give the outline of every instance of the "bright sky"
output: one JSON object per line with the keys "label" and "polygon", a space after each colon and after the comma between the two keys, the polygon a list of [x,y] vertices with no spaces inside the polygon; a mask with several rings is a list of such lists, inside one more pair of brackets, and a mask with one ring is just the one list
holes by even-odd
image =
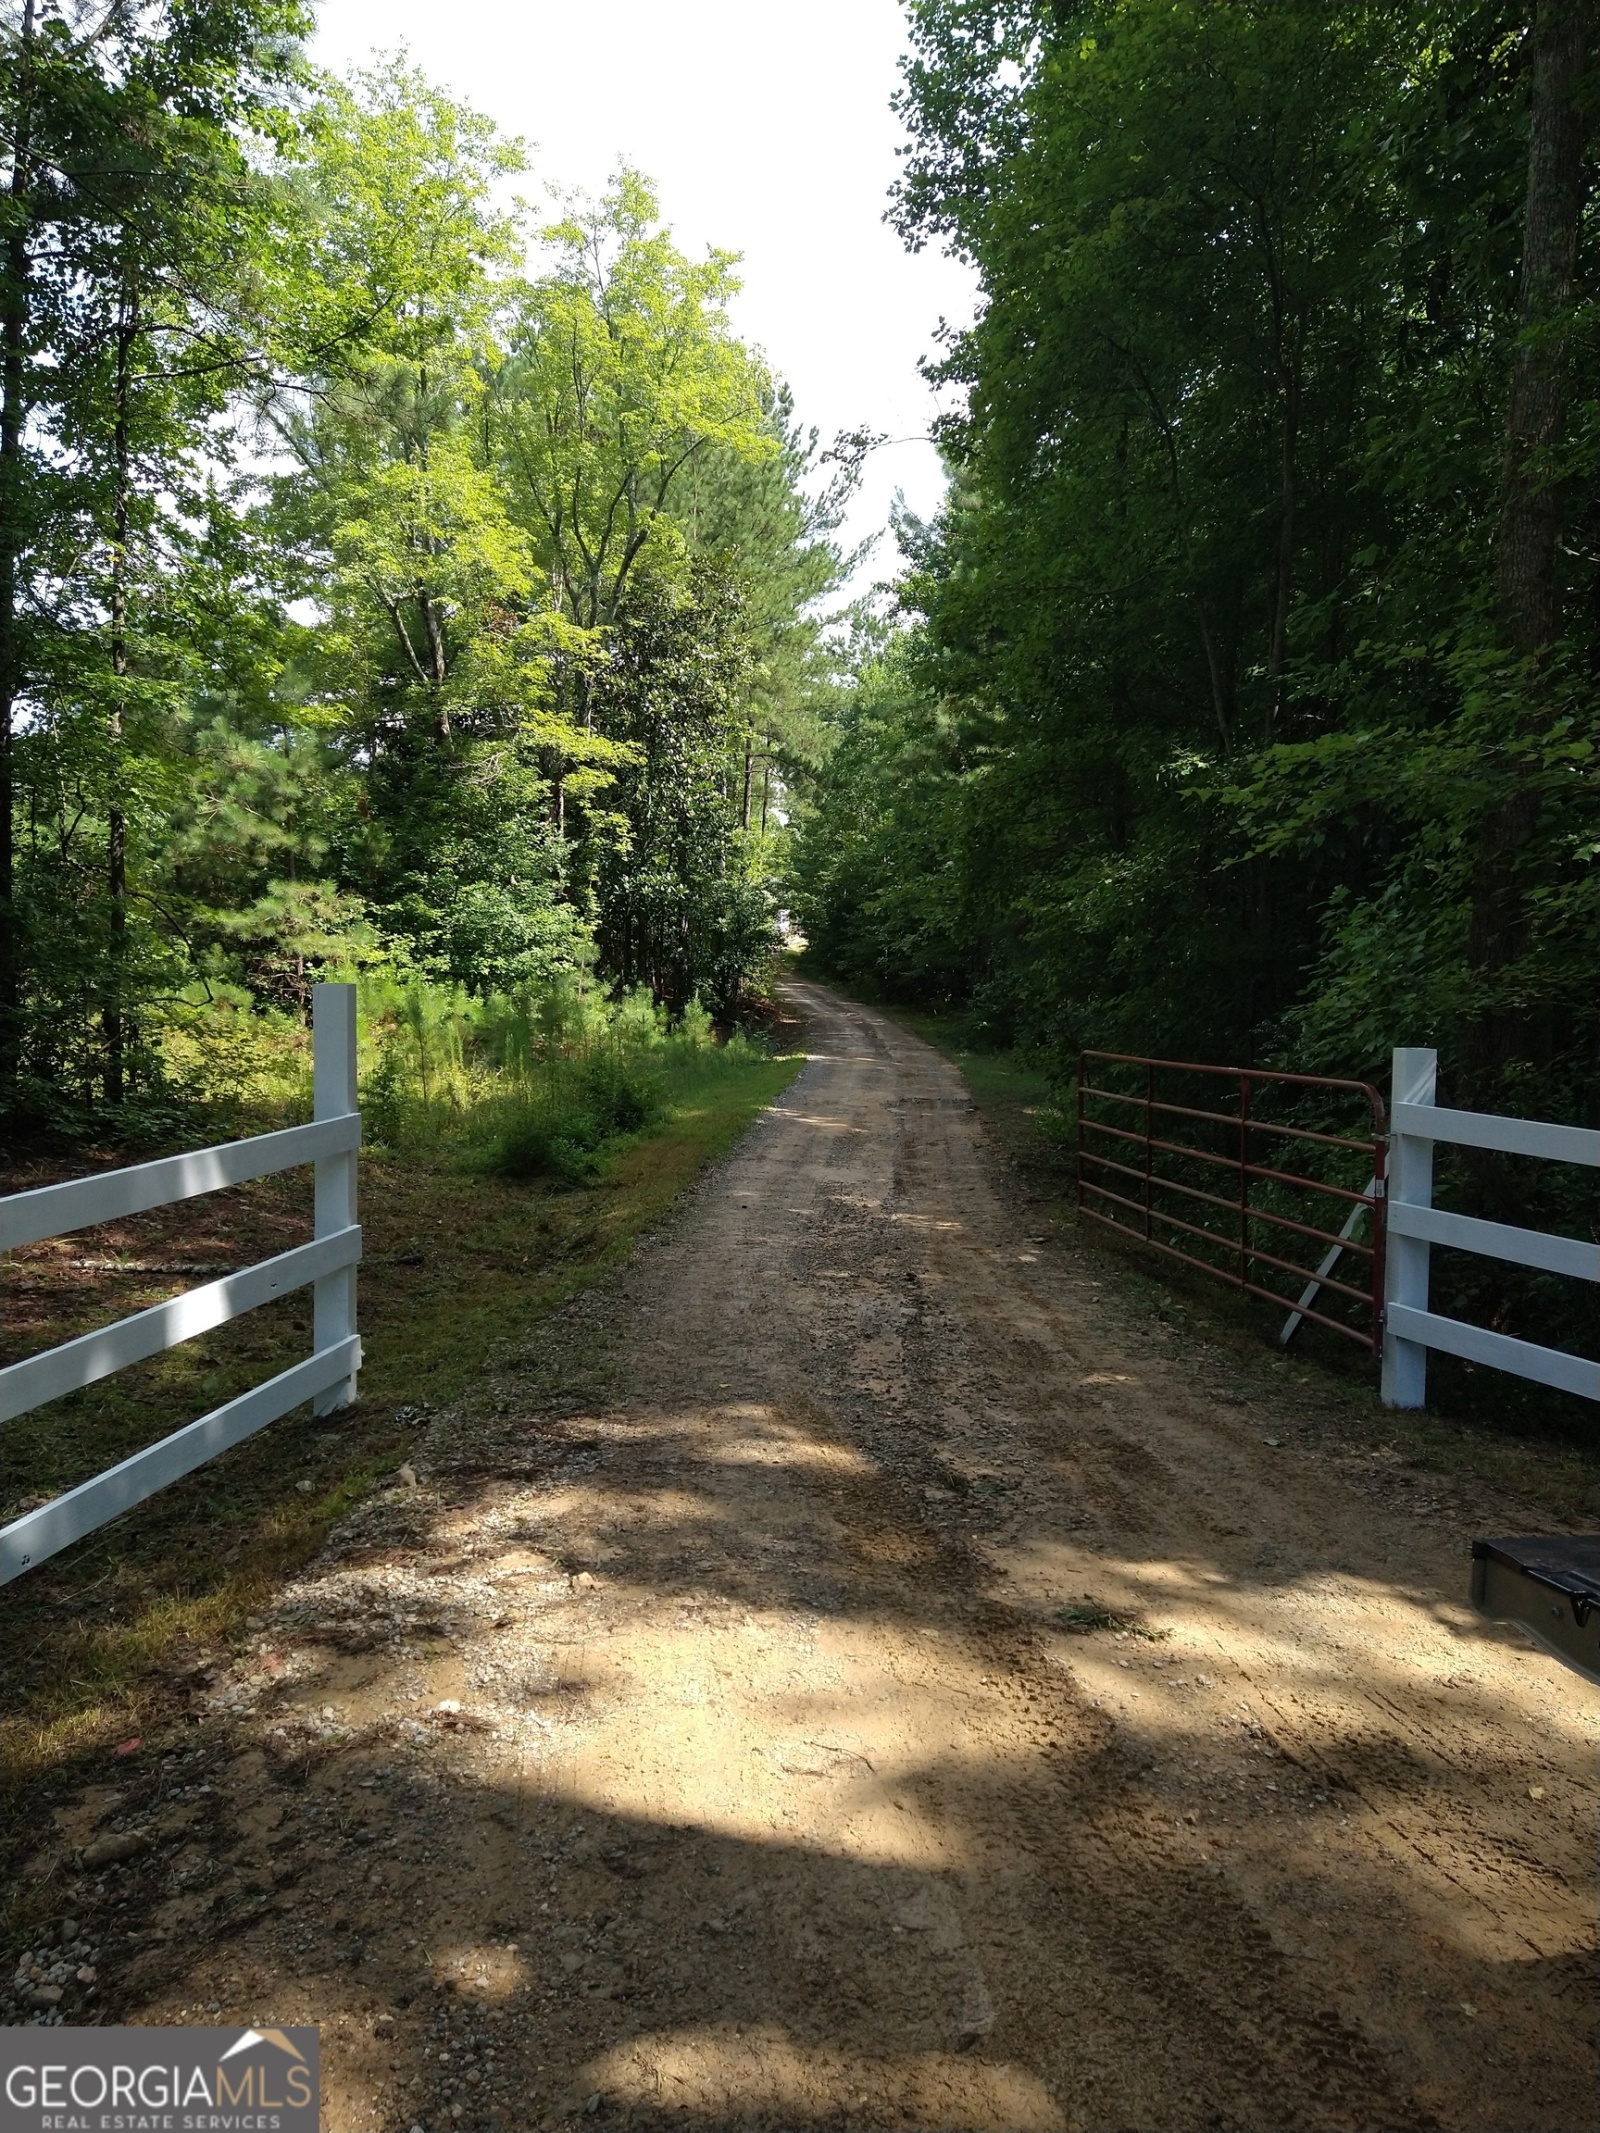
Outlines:
{"label": "bright sky", "polygon": [[[897,167],[898,122],[889,108],[904,31],[898,0],[810,0],[800,9],[765,0],[607,0],[605,7],[552,6],[545,0],[322,0],[315,58],[338,71],[403,44],[427,76],[531,144],[534,182],[597,192],[624,157],[654,179],[679,246],[696,255],[712,244],[743,254],[744,290],[733,313],[737,328],[790,383],[801,419],[829,440],[840,430],[868,426],[895,439],[925,437],[936,402],[917,371],[942,316],[961,324],[971,316],[973,283],[966,269],[936,253],[908,254],[882,218]],[[926,442],[901,442],[873,454],[844,538],[853,542],[884,526],[897,488],[919,514],[933,510],[944,486],[936,455]],[[895,549],[886,533],[861,582],[890,573]]]}

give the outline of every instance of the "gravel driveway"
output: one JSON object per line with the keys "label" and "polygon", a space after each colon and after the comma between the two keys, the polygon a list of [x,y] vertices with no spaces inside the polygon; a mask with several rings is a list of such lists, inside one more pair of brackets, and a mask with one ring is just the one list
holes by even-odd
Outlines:
{"label": "gravel driveway", "polygon": [[[812,1063],[625,1272],[573,1307],[432,1430],[410,1476],[366,1505],[197,1695],[191,1739],[65,1813],[47,1845],[108,2016],[323,2023],[325,2124],[341,2133],[532,2128],[578,2112],[599,2126],[984,2128],[1582,2128],[1596,2123],[1593,1996],[1596,1693],[1466,1608],[1468,1538],[1528,1514],[1472,1485],[1428,1484],[1340,1438],[1338,1399],[1293,1371],[1168,1333],[1093,1251],[1038,1241],[951,1065],[882,1016],[800,985]],[[74,1850],[133,1835],[136,1854],[95,1869]],[[43,1946],[18,1994],[49,1986]]]}

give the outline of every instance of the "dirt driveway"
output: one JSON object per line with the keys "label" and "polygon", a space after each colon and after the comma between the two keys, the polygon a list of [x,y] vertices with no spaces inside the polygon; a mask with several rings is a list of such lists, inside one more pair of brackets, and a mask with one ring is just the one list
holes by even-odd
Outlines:
{"label": "dirt driveway", "polygon": [[[1095,1255],[1030,1241],[953,1067],[883,1018],[806,986],[812,1063],[664,1234],[430,1434],[415,1477],[368,1504],[238,1656],[200,1687],[189,1737],[132,1758],[126,1781],[86,1796],[47,1846],[108,2016],[322,2022],[329,2128],[518,2133],[577,2112],[606,2127],[1210,2128],[1582,2128],[1596,2123],[1593,2001],[1596,1694],[1465,1607],[1470,1532],[1518,1523],[1517,1506],[1425,1491],[1337,1441],[1337,1404],[1299,1380],[1166,1335]],[[103,1856],[118,1835],[145,1849],[121,1866]],[[1073,1629],[1063,1608],[1132,1625]]]}

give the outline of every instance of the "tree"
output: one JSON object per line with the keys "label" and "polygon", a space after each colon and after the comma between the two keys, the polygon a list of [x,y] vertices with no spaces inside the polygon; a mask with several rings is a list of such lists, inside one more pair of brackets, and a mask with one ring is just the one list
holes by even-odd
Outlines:
{"label": "tree", "polygon": [[639,574],[594,681],[595,716],[628,750],[615,786],[622,833],[604,842],[598,859],[598,940],[605,969],[625,985],[644,984],[677,1011],[699,995],[724,1012],[736,1002],[743,977],[771,935],[771,906],[762,884],[740,866],[733,838],[741,807],[734,781],[745,721],[751,657],[740,588],[727,571],[699,562],[685,572]]}
{"label": "tree", "polygon": [[318,970],[380,962],[486,992],[547,987],[613,953],[606,982],[644,972],[679,1006],[699,990],[730,1003],[770,934],[772,840],[755,826],[755,768],[800,751],[829,682],[816,603],[837,575],[829,492],[810,498],[815,450],[765,369],[728,328],[729,258],[690,263],[672,246],[644,180],[625,174],[601,207],[565,218],[530,269],[522,213],[497,204],[522,151],[396,60],[340,83],[312,76],[293,46],[305,19],[292,0],[161,0],[92,14],[69,0],[19,0],[0,63],[12,158],[0,211],[0,898],[0,1093],[12,1118],[80,1125],[104,1106],[131,1132],[161,1094],[166,1031],[219,986],[237,1003],[302,1009]]}
{"label": "tree", "polygon": [[[1528,98],[1528,174],[1517,304],[1519,335],[1513,357],[1500,518],[1495,545],[1495,589],[1500,618],[1510,647],[1523,663],[1536,729],[1549,730],[1550,659],[1564,632],[1567,602],[1560,555],[1569,483],[1559,462],[1574,387],[1571,367],[1578,254],[1585,204],[1585,78],[1600,23],[1591,0],[1541,0],[1533,16]],[[1502,758],[1506,790],[1485,819],[1472,913],[1470,955],[1487,993],[1471,1032],[1472,1061],[1480,1073],[1503,1067],[1519,1048],[1522,1001],[1496,996],[1503,973],[1526,958],[1536,918],[1517,864],[1533,836],[1541,802],[1540,779],[1528,776],[1519,750]]]}
{"label": "tree", "polygon": [[[268,409],[296,467],[280,484],[271,524],[298,552],[305,586],[318,585],[326,619],[310,640],[319,700],[363,774],[373,831],[342,857],[346,884],[370,897],[393,934],[439,971],[480,989],[537,979],[583,958],[581,914],[560,910],[564,860],[540,758],[553,752],[600,778],[611,750],[565,721],[554,702],[551,665],[573,634],[549,609],[544,578],[527,537],[511,515],[487,437],[503,277],[518,257],[516,225],[492,205],[495,182],[521,167],[519,150],[398,63],[326,92],[297,172],[308,232],[296,273],[305,332],[330,351],[314,391]],[[327,328],[348,313],[369,321],[357,339]]]}
{"label": "tree", "polygon": [[818,433],[797,423],[789,389],[777,385],[764,392],[765,416],[777,448],[771,455],[753,459],[722,445],[695,458],[687,469],[674,509],[692,553],[729,562],[743,585],[745,625],[754,651],[740,774],[740,823],[743,833],[764,836],[774,812],[774,775],[802,774],[820,761],[826,713],[834,698],[836,664],[824,602],[837,590],[847,567],[833,539],[860,473],[858,464],[844,464],[822,482]]}
{"label": "tree", "polygon": [[[705,888],[707,853],[716,847],[715,879],[731,883],[745,864],[727,849],[729,836],[749,828],[757,728],[772,744],[803,721],[817,626],[805,614],[838,570],[821,521],[800,497],[808,455],[792,435],[785,402],[761,365],[731,334],[725,306],[737,287],[730,254],[691,262],[672,244],[647,181],[625,167],[600,203],[580,205],[542,234],[550,264],[514,293],[504,362],[493,374],[491,410],[503,491],[547,582],[550,607],[570,628],[552,672],[569,737],[546,750],[560,826],[572,849],[571,892],[594,910],[605,968],[630,978],[645,970],[678,1004],[704,978],[725,1000],[736,987],[728,942],[737,936],[746,961],[759,899],[743,895],[735,921]],[[682,689],[683,754],[663,719],[663,676]],[[668,892],[661,854],[670,847],[690,870],[679,891]],[[699,685],[684,647],[697,634],[713,669]],[[739,757],[737,812],[728,808],[729,756]],[[713,558],[733,566],[739,581],[698,562]],[[715,758],[716,806],[704,781]]]}
{"label": "tree", "polygon": [[548,573],[554,602],[579,626],[589,630],[615,621],[651,536],[668,534],[675,497],[694,461],[715,450],[747,463],[773,459],[779,448],[769,417],[771,389],[759,364],[730,332],[725,306],[736,289],[733,255],[715,252],[698,264],[681,255],[659,223],[655,194],[638,172],[624,168],[599,204],[581,205],[542,234],[554,257],[549,271],[529,281],[519,294],[509,333],[508,360],[496,379],[497,432],[514,506]]}
{"label": "tree", "polygon": [[[845,956],[963,996],[990,1026],[1073,1051],[1083,1042],[1378,1073],[1399,1030],[1435,1043],[1481,1102],[1570,1116],[1592,1100],[1598,910],[1584,874],[1597,728],[1593,268],[1579,237],[1592,215],[1592,79],[1577,57],[1591,9],[1437,0],[1402,8],[1269,0],[917,0],[902,108],[912,136],[897,210],[907,242],[949,241],[978,265],[985,303],[938,367],[967,403],[945,427],[952,499],[935,526],[906,528],[904,683],[918,701],[885,720],[845,715],[837,767],[822,769],[800,845],[810,931]],[[848,870],[825,845],[853,816],[847,780],[881,782],[882,837],[851,831]],[[906,776],[914,736],[927,771]]]}
{"label": "tree", "polygon": [[91,809],[104,823],[105,954],[100,986],[108,1095],[119,1102],[124,1086],[128,819],[120,797],[120,761],[142,682],[133,638],[135,577],[149,574],[151,549],[182,545],[181,507],[199,440],[241,358],[227,309],[248,273],[263,223],[263,192],[247,144],[273,128],[306,12],[290,0],[234,0],[203,6],[180,0],[91,11],[64,0],[24,0],[4,29],[0,76],[10,154],[0,240],[0,1086],[14,1103],[24,1054],[26,988],[41,959],[18,883],[18,725],[31,734],[63,720],[83,734],[82,769],[106,741],[104,799]]}

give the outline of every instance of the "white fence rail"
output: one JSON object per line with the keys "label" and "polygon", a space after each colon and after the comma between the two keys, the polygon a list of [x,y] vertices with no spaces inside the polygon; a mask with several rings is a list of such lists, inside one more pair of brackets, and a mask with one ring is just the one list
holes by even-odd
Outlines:
{"label": "white fence rail", "polygon": [[310,1399],[319,1414],[352,1401],[362,1353],[356,1330],[356,1267],[362,1252],[356,1197],[360,1119],[357,1101],[355,987],[326,984],[313,989],[314,1117],[313,1123],[0,1199],[0,1252],[311,1162],[315,1164],[315,1237],[309,1242],[0,1371],[0,1424],[198,1335],[297,1288],[314,1285],[313,1353],[300,1363],[0,1529],[0,1584],[8,1582]]}
{"label": "white fence rail", "polygon": [[1433,1148],[1442,1142],[1600,1168],[1600,1132],[1548,1123],[1460,1111],[1434,1105],[1437,1053],[1428,1049],[1397,1049],[1394,1054],[1387,1212],[1386,1302],[1381,1394],[1386,1405],[1411,1409],[1425,1405],[1427,1351],[1434,1349],[1600,1401],[1600,1363],[1480,1328],[1433,1312],[1429,1306],[1431,1246],[1438,1244],[1592,1282],[1600,1282],[1600,1245],[1455,1214],[1432,1206]]}

